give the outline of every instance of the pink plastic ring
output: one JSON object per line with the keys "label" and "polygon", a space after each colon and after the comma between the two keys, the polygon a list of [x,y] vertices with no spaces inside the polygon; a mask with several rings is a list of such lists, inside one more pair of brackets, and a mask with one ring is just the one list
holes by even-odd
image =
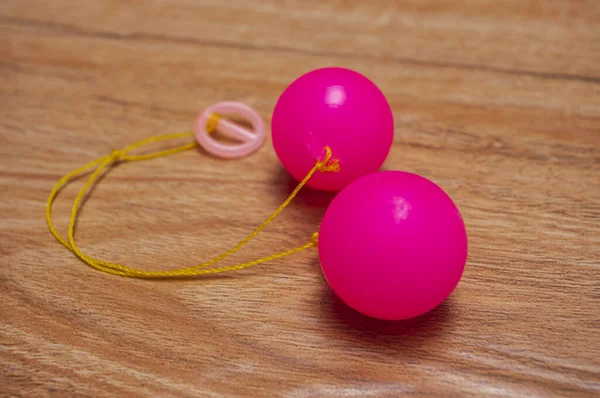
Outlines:
{"label": "pink plastic ring", "polygon": [[[209,107],[199,114],[196,119],[194,131],[197,142],[207,151],[212,154],[224,158],[237,158],[245,156],[259,149],[266,137],[265,125],[259,114],[252,108],[244,104],[237,102],[220,102]],[[226,145],[219,143],[212,138],[207,131],[207,124],[212,114],[224,115],[222,114],[237,115],[243,117],[250,122],[254,131],[252,132],[232,122],[222,118],[218,120],[216,128],[222,133],[228,137],[243,142],[238,145]]]}

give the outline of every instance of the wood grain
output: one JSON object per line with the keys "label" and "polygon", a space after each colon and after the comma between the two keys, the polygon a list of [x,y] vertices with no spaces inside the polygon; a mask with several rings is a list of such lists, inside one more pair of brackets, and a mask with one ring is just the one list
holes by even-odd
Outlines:
{"label": "wood grain", "polygon": [[[0,317],[0,395],[8,396],[283,396],[287,397],[356,396],[597,396],[600,392],[600,11],[597,0],[497,1],[246,1],[238,0],[66,1],[3,0],[0,4]],[[241,100],[256,108],[268,122],[279,94],[296,77],[310,69],[332,65],[346,66],[367,74],[383,89],[394,111],[397,135],[386,168],[416,172],[440,184],[461,208],[470,236],[470,255],[464,279],[447,302],[422,318],[399,323],[370,320],[348,309],[333,296],[321,274],[315,251],[235,273],[203,279],[162,282],[119,278],[94,271],[76,259],[49,235],[44,219],[45,199],[55,181],[67,171],[133,142],[156,134],[189,130],[197,111],[219,100]],[[226,163],[197,152],[116,167],[97,187],[82,213],[77,236],[82,247],[93,255],[155,270],[195,263],[227,249],[271,213],[294,186],[268,143],[255,156]],[[316,228],[331,197],[306,190],[289,209],[235,260],[248,259],[304,243]],[[63,234],[79,181],[61,194],[54,214]]]}

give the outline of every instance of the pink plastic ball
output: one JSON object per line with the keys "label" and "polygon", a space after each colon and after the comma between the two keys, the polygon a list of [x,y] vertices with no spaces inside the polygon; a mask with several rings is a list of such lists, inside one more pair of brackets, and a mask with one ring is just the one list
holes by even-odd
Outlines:
{"label": "pink plastic ball", "polygon": [[318,247],[322,269],[327,280],[333,290],[347,305],[368,316],[386,320],[401,320],[415,317],[430,311],[441,303],[452,293],[462,276],[467,257],[467,238],[465,226],[459,211],[448,195],[440,187],[423,177],[406,172],[388,171],[368,175],[352,183],[338,194],[327,209],[320,228]]}
{"label": "pink plastic ball", "polygon": [[333,157],[338,159],[342,170],[336,173],[317,173],[309,181],[307,185],[317,189],[333,191],[339,190],[357,178],[376,171],[382,166],[391,148],[394,132],[392,111],[384,95],[369,79],[354,71],[341,68],[323,68],[305,74],[292,83],[283,93],[276,104],[272,119],[272,136],[274,148],[285,169],[297,180],[302,180],[319,159],[323,159],[323,148],[328,145],[332,150]]}

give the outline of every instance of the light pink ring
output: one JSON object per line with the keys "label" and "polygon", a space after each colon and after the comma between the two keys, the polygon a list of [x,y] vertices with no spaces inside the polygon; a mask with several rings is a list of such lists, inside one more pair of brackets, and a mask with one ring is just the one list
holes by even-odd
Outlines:
{"label": "light pink ring", "polygon": [[[252,108],[242,103],[225,101],[215,104],[209,107],[199,114],[196,119],[194,131],[197,142],[206,150],[210,153],[217,156],[225,158],[237,158],[245,156],[259,149],[266,137],[265,125],[259,114]],[[228,137],[243,142],[238,145],[224,145],[214,140],[207,131],[207,124],[212,114],[222,115],[226,114],[242,116],[249,121],[253,128],[254,133],[232,122],[222,118],[218,120],[217,129],[222,133]]]}

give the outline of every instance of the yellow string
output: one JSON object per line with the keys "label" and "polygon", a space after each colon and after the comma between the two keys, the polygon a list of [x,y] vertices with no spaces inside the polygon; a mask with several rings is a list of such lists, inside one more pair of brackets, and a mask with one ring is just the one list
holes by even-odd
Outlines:
{"label": "yellow string", "polygon": [[206,132],[209,134],[214,133],[216,130],[219,122],[221,118],[221,116],[216,113],[211,113],[211,114],[206,124]]}
{"label": "yellow string", "polygon": [[[317,171],[324,172],[336,172],[340,169],[338,159],[332,159],[332,153],[329,147],[324,148],[325,156],[319,160],[284,202],[275,211],[270,217],[250,234],[231,249],[224,253],[206,262],[189,267],[165,271],[146,271],[128,267],[124,265],[97,259],[87,255],[80,250],[75,241],[75,226],[81,203],[86,193],[96,181],[99,176],[111,165],[121,161],[136,161],[147,160],[170,155],[195,148],[197,143],[191,143],[161,151],[138,155],[132,155],[128,153],[139,147],[159,141],[189,137],[194,135],[191,133],[178,133],[153,137],[136,143],[119,150],[115,150],[109,155],[95,160],[70,172],[60,179],[52,190],[47,201],[46,218],[51,234],[63,245],[83,261],[94,268],[107,273],[126,277],[145,278],[168,278],[198,276],[242,269],[265,262],[280,258],[317,246],[318,233],[313,234],[310,242],[302,246],[290,250],[236,265],[214,268],[207,268],[233,254],[255,237],[287,207],[309,180]],[[79,192],[73,203],[66,241],[55,229],[52,219],[52,206],[60,190],[76,176],[96,167]]]}

